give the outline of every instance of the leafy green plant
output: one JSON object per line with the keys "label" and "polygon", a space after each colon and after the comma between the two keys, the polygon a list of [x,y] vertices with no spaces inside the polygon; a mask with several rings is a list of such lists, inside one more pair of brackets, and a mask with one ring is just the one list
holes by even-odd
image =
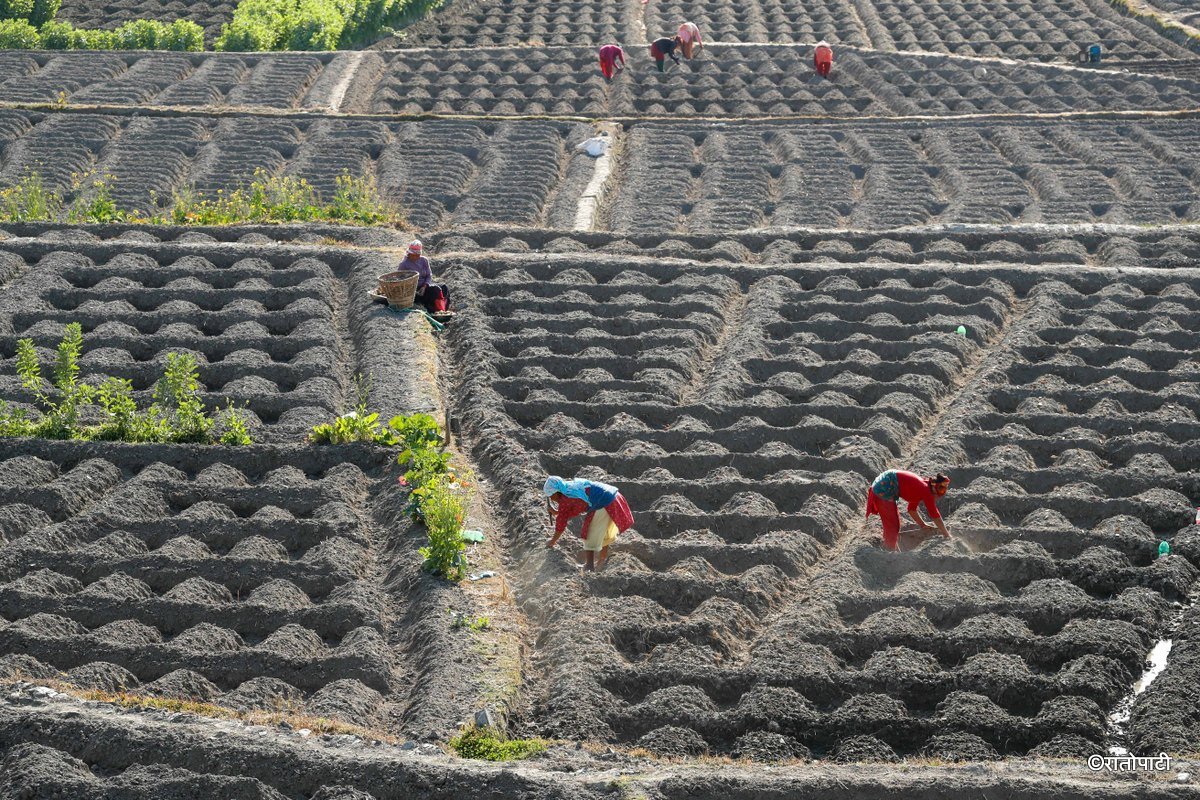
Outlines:
{"label": "leafy green plant", "polygon": [[[0,437],[33,436],[60,439],[86,439],[135,442],[182,442],[213,443],[213,421],[207,414],[199,395],[198,371],[194,357],[185,353],[169,353],[163,376],[155,387],[155,404],[143,411],[137,406],[131,381],[111,376],[95,387],[81,381],[79,362],[83,347],[82,329],[78,323],[70,323],[57,347],[51,381],[44,377],[36,349],[31,339],[22,339],[17,342],[16,370],[22,386],[32,395],[41,417],[34,419],[22,408],[0,401]],[[252,442],[245,420],[231,403],[221,421],[224,429],[220,439],[223,444],[244,445]],[[104,421],[95,425],[83,425],[80,412],[92,403],[103,415]]]}
{"label": "leafy green plant", "polygon": [[398,207],[382,199],[375,177],[370,174],[359,177],[354,177],[345,172],[336,178],[334,194],[330,203],[327,207],[329,219],[349,224],[364,225],[389,224],[404,228],[407,223],[404,215]]}
{"label": "leafy green plant", "polygon": [[61,0],[34,0],[28,19],[33,26],[41,26],[53,20],[58,12],[61,4]]}
{"label": "leafy green plant", "polygon": [[128,218],[128,214],[118,208],[111,191],[111,184],[115,180],[113,176],[107,175],[100,178],[93,178],[90,182],[90,188],[86,186],[88,179],[93,177],[91,173],[74,176],[73,185],[78,194],[68,212],[68,221],[74,223],[110,223],[123,221]]}
{"label": "leafy green plant", "polygon": [[82,330],[78,323],[67,324],[64,336],[57,348],[52,384],[43,378],[35,347],[31,339],[18,340],[16,368],[23,387],[34,395],[43,412],[43,418],[34,429],[36,434],[47,438],[64,439],[80,436],[79,411],[92,398],[93,388],[79,381],[79,358],[82,352]]}
{"label": "leafy green plant", "polygon": [[35,172],[29,173],[13,186],[0,190],[0,214],[4,221],[18,222],[41,221],[52,221],[57,219],[63,207],[62,196],[44,183],[39,173]]}
{"label": "leafy green plant", "polygon": [[226,445],[244,446],[252,444],[252,438],[245,418],[241,411],[230,402],[222,416],[220,421],[224,429],[218,440],[221,444]]}
{"label": "leafy green plant", "polygon": [[419,553],[423,557],[425,569],[448,580],[457,581],[464,577],[467,569],[466,545],[460,534],[466,514],[466,501],[469,496],[469,486],[450,475],[442,475],[413,491],[421,493],[420,505],[427,533],[427,546],[419,549]]}
{"label": "leafy green plant", "polygon": [[139,411],[132,394],[132,383],[126,379],[110,377],[95,389],[96,402],[105,412],[108,421],[92,433],[91,438],[104,440],[127,441],[149,441],[155,438],[155,421]]}
{"label": "leafy green plant", "polygon": [[381,426],[378,413],[369,413],[365,405],[359,405],[352,411],[338,417],[330,423],[323,423],[315,426],[309,436],[310,442],[318,444],[343,444],[355,442],[375,443],[386,445],[392,445],[396,443],[393,435]]}
{"label": "leafy green plant", "polygon": [[450,746],[460,757],[488,761],[507,761],[523,759],[544,751],[550,743],[540,739],[509,739],[497,728],[473,726],[465,729],[449,741]]}
{"label": "leafy green plant", "polygon": [[163,417],[172,441],[197,443],[209,441],[213,422],[205,412],[203,403],[199,396],[199,372],[195,357],[188,353],[174,352],[168,354],[163,376],[156,386],[154,393],[156,409]]}
{"label": "leafy green plant", "polygon": [[74,48],[76,40],[75,30],[69,22],[61,21],[49,21],[42,25],[39,31],[42,48],[56,50],[67,50]]}
{"label": "leafy green plant", "polygon": [[162,49],[173,51],[188,52],[200,52],[204,50],[204,30],[199,24],[191,20],[179,19],[169,24],[165,32],[161,34],[159,39]]}
{"label": "leafy green plant", "polygon": [[35,50],[42,46],[42,37],[37,35],[37,29],[23,19],[6,19],[0,22],[0,48],[10,50]]}
{"label": "leafy green plant", "polygon": [[490,627],[490,618],[484,615],[476,616],[471,616],[463,613],[450,610],[450,613],[453,617],[450,625],[452,629],[468,629],[475,632],[480,632],[486,630]]}

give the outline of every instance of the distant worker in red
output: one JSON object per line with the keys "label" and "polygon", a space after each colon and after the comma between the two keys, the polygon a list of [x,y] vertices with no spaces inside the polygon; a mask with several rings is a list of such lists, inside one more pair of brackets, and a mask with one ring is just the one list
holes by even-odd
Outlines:
{"label": "distant worker in red", "polygon": [[[946,539],[950,537],[936,504],[936,498],[946,495],[950,481],[946,475],[939,473],[935,476],[929,477],[902,470],[888,470],[879,475],[874,481],[867,494],[866,509],[867,520],[873,514],[879,514],[882,523],[884,547],[893,551],[897,549],[900,524],[898,501],[903,500],[908,502],[907,512],[922,530],[931,530],[936,527]],[[930,526],[923,521],[917,510],[920,504],[924,504],[928,515],[935,525]]]}
{"label": "distant worker in red", "polygon": [[814,53],[814,66],[818,74],[824,78],[828,78],[832,67],[833,59],[833,52],[831,46],[823,40],[817,43]]}
{"label": "distant worker in red", "polygon": [[702,48],[703,44],[698,26],[691,22],[685,22],[679,27],[677,36],[683,56],[690,61],[697,50]]}
{"label": "distant worker in red", "polygon": [[552,549],[565,531],[570,518],[586,514],[581,533],[585,555],[584,570],[591,571],[600,569],[607,559],[609,548],[619,534],[633,526],[632,513],[625,499],[616,487],[596,481],[579,478],[567,480],[557,476],[548,476],[543,489],[546,500],[546,508],[554,524],[554,531],[546,546]]}
{"label": "distant worker in red", "polygon": [[681,42],[679,35],[674,37],[662,37],[655,40],[651,43],[649,50],[651,56],[655,59],[658,72],[665,72],[665,60],[668,55],[676,65],[680,65],[680,60],[675,51],[680,46]]}
{"label": "distant worker in red", "polygon": [[615,44],[603,45],[599,50],[599,57],[600,69],[604,77],[607,81],[611,81],[617,72],[624,68],[625,61],[624,52],[620,46]]}

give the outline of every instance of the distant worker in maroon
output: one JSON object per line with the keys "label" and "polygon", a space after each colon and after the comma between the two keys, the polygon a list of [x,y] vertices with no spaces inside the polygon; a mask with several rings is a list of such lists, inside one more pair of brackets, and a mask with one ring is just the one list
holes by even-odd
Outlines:
{"label": "distant worker in maroon", "polygon": [[833,52],[828,43],[824,41],[820,41],[816,46],[814,53],[814,66],[818,74],[824,78],[828,78],[832,67],[833,59]]}
{"label": "distant worker in maroon", "polygon": [[665,72],[665,60],[668,55],[677,66],[681,64],[679,57],[676,53],[676,49],[680,47],[681,41],[679,36],[673,37],[662,37],[653,41],[649,47],[650,55],[655,59],[658,72]]}
{"label": "distant worker in maroon", "polygon": [[[888,470],[878,476],[867,493],[866,510],[867,520],[873,513],[880,516],[883,528],[883,542],[886,549],[897,550],[900,525],[898,500],[908,501],[907,512],[922,530],[932,530],[935,526],[945,538],[951,537],[936,505],[936,498],[946,494],[950,481],[946,475],[939,473],[935,476],[928,477],[901,470]],[[925,504],[926,512],[935,525],[927,525],[918,514],[918,507]]]}
{"label": "distant worker in maroon", "polygon": [[599,61],[601,71],[605,79],[611,81],[617,71],[623,69],[625,62],[624,54],[622,48],[618,45],[612,44],[602,46],[599,50]]}

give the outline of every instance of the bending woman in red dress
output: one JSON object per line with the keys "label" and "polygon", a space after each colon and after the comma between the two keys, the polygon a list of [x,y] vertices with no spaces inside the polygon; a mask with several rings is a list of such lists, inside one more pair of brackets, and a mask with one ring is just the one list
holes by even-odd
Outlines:
{"label": "bending woman in red dress", "polygon": [[617,71],[623,69],[625,61],[623,49],[618,45],[614,44],[609,44],[601,47],[598,52],[601,72],[605,79],[611,81]]}
{"label": "bending woman in red dress", "polygon": [[[908,501],[907,512],[922,530],[930,530],[936,527],[945,538],[951,537],[936,505],[936,498],[946,494],[950,481],[944,474],[928,477],[901,470],[888,470],[878,476],[868,491],[866,505],[866,519],[876,513],[880,516],[883,527],[883,542],[886,549],[897,550],[900,525],[898,500]],[[925,504],[926,512],[935,525],[927,525],[921,518],[917,509],[920,504]]]}
{"label": "bending woman in red dress", "polygon": [[585,570],[593,571],[602,567],[608,556],[608,550],[619,534],[632,527],[633,517],[626,500],[615,487],[600,482],[583,479],[565,480],[557,476],[549,476],[544,486],[547,510],[555,524],[554,533],[547,543],[547,548],[553,548],[565,530],[570,519],[586,513],[581,532],[585,554]]}

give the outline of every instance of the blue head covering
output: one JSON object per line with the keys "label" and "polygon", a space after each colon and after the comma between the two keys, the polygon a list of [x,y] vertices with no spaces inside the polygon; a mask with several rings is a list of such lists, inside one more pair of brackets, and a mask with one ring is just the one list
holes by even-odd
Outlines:
{"label": "blue head covering", "polygon": [[548,476],[543,488],[544,493],[548,498],[557,492],[586,502],[593,508],[599,508],[604,507],[613,500],[617,492],[616,488],[603,483],[580,478],[567,481],[558,476]]}

